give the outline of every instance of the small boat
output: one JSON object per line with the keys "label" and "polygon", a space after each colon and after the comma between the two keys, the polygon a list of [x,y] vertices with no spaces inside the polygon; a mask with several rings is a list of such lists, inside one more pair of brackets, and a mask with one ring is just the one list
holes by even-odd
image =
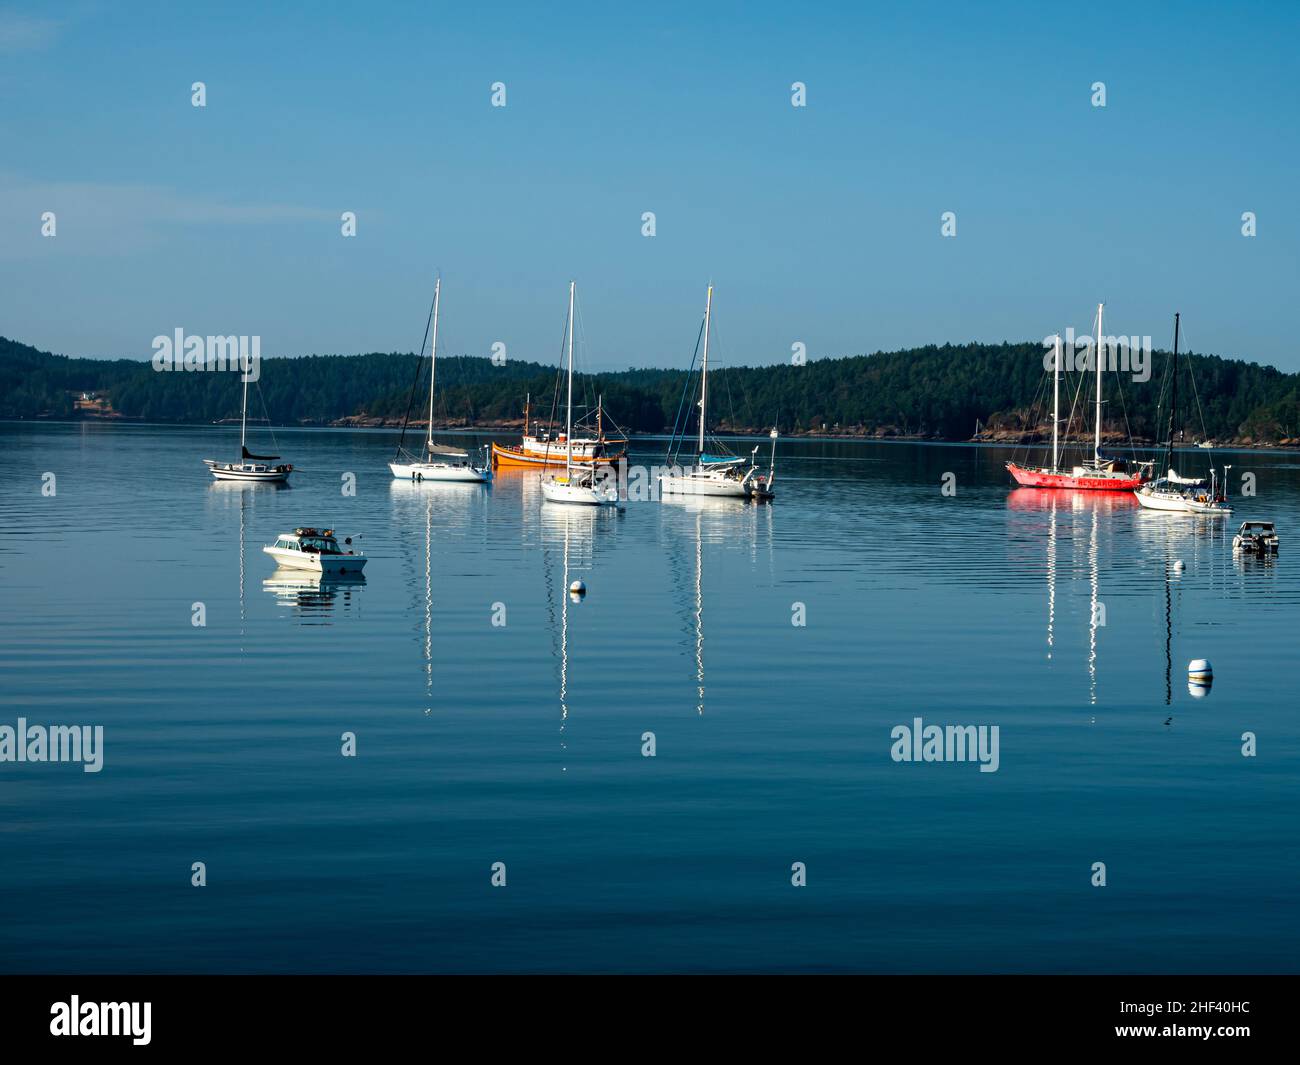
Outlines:
{"label": "small boat", "polygon": [[568,392],[566,406],[566,462],[564,474],[543,479],[541,485],[544,501],[553,503],[596,506],[617,505],[619,501],[617,487],[610,483],[594,468],[587,469],[575,468],[572,459],[572,403],[574,356],[574,306],[576,283],[571,281],[570,287],[567,329],[568,359]]}
{"label": "small boat", "polygon": [[1202,449],[1211,449],[1215,447],[1213,440],[1204,440],[1202,441],[1198,441],[1195,446]]}
{"label": "small boat", "polygon": [[[434,397],[436,374],[436,347],[438,328],[440,293],[440,278],[435,280],[435,291],[431,314],[432,334],[428,418],[428,425],[422,451],[417,456],[404,449],[403,443],[419,377],[413,382],[411,395],[394,459],[388,466],[394,477],[418,482],[431,481],[445,481],[465,483],[484,483],[490,480],[491,474],[485,449],[483,466],[475,466],[469,460],[469,453],[461,449],[437,444],[433,442]],[[426,324],[426,340],[430,328]],[[420,354],[423,358],[423,340]]]}
{"label": "small boat", "polygon": [[222,462],[212,459],[202,460],[217,481],[237,481],[255,483],[286,483],[294,467],[289,463],[271,465],[278,459],[278,455],[257,455],[250,452],[246,445],[246,423],[249,371],[247,367],[243,373],[243,391],[241,407],[241,458],[234,462]]}
{"label": "small boat", "polygon": [[[1198,515],[1216,517],[1231,514],[1232,510],[1227,501],[1226,494],[1218,488],[1217,473],[1212,467],[1208,490],[1202,480],[1199,486],[1188,493],[1184,503],[1187,512]],[[1227,472],[1232,467],[1224,465],[1224,484],[1227,485]]]}
{"label": "small boat", "polygon": [[1279,547],[1279,539],[1272,521],[1264,521],[1244,520],[1233,540],[1233,553],[1246,553],[1260,555],[1277,554]]}
{"label": "small boat", "polygon": [[661,475],[659,482],[661,498],[675,494],[771,501],[774,497],[774,463],[777,429],[773,428],[769,435],[773,442],[769,470],[763,473],[757,463],[758,446],[754,447],[747,459],[742,456],[717,456],[706,453],[708,360],[712,295],[712,285],[707,290],[702,337],[703,341],[700,380],[698,440],[695,466],[681,469],[677,461],[678,425],[674,425],[674,436],[668,460],[673,472]]}
{"label": "small boat", "polygon": [[310,527],[298,527],[291,533],[282,533],[272,545],[264,546],[262,550],[273,558],[278,566],[308,571],[325,575],[356,575],[362,572],[367,560],[363,554],[351,550],[352,538],[346,538],[342,548],[331,529],[320,530]]}
{"label": "small boat", "polygon": [[1034,466],[1009,461],[1004,465],[1017,484],[1026,487],[1085,490],[1132,491],[1140,487],[1149,479],[1149,467],[1145,464],[1133,464],[1128,461],[1103,455],[1101,448],[1103,359],[1101,349],[1103,305],[1098,304],[1095,350],[1096,377],[1094,447],[1092,461],[1062,468],[1059,427],[1060,370],[1062,363],[1061,337],[1057,335],[1054,339],[1052,444],[1050,465]]}
{"label": "small boat", "polygon": [[567,456],[572,453],[571,465],[582,467],[616,466],[627,454],[627,436],[611,440],[605,436],[604,427],[603,397],[597,399],[595,436],[581,436],[570,440],[567,433],[554,433],[548,429],[535,431],[531,418],[531,394],[526,396],[524,412],[525,424],[521,444],[516,446],[491,443],[492,464],[494,468],[534,468],[565,465]]}

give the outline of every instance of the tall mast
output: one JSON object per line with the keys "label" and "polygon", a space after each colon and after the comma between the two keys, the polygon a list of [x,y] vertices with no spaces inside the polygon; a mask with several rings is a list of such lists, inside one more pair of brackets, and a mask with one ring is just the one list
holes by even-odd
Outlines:
{"label": "tall mast", "polygon": [[1095,439],[1094,456],[1094,466],[1100,468],[1101,463],[1100,452],[1102,413],[1102,377],[1103,345],[1102,341],[1103,321],[1103,304],[1099,302],[1097,316],[1097,333],[1094,349],[1094,354],[1096,361]]}
{"label": "tall mast", "polygon": [[1166,477],[1172,470],[1172,457],[1174,446],[1174,438],[1177,414],[1177,402],[1178,360],[1180,325],[1180,313],[1176,311],[1175,320],[1175,328],[1171,378],[1171,395],[1166,454]]}
{"label": "tall mast", "polygon": [[1056,473],[1059,469],[1059,449],[1058,442],[1059,420],[1059,379],[1061,359],[1061,337],[1058,333],[1054,339],[1054,368],[1053,403],[1052,458],[1052,471]]}
{"label": "tall mast", "polygon": [[435,293],[433,317],[431,353],[431,373],[429,399],[429,415],[426,448],[426,460],[431,449],[432,441],[432,429],[434,406],[434,386],[436,370],[436,349],[438,325],[440,290],[440,277],[435,280]]}
{"label": "tall mast", "polygon": [[572,400],[574,356],[574,298],[576,282],[571,281],[569,302],[568,357],[568,390],[566,412],[566,477],[570,476],[572,456]]}
{"label": "tall mast", "polygon": [[525,421],[524,436],[526,437],[530,435],[530,403],[531,397],[530,393],[526,393],[525,412]]}
{"label": "tall mast", "polygon": [[251,366],[251,362],[245,364],[243,378],[243,395],[241,409],[241,461],[246,450],[246,430],[247,388],[249,373]]}
{"label": "tall mast", "polygon": [[707,389],[707,365],[711,310],[712,287],[710,284],[707,291],[702,366],[699,429],[699,441],[698,450],[700,455],[704,455],[705,447],[706,407]]}

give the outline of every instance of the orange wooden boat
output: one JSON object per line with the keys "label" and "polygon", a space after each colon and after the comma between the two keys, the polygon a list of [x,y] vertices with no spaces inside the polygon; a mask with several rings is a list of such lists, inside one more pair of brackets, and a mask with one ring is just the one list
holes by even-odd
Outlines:
{"label": "orange wooden boat", "polygon": [[[529,395],[525,405],[525,427],[521,443],[515,446],[492,443],[491,447],[493,468],[542,468],[566,465],[570,444],[563,432],[555,434],[545,430],[535,432],[531,420]],[[595,437],[573,437],[571,465],[586,468],[614,465],[627,454],[627,438],[608,441],[603,432],[602,408],[598,402]]]}

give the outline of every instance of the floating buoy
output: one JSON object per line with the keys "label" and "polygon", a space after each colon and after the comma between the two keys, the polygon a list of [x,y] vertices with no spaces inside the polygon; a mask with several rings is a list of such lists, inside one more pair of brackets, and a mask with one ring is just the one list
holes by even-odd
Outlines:
{"label": "floating buoy", "polygon": [[1173,570],[1176,572],[1182,572],[1185,568],[1185,563],[1180,559],[1174,561],[1173,566]]}
{"label": "floating buoy", "polygon": [[1189,681],[1195,681],[1203,683],[1213,682],[1213,671],[1211,663],[1205,659],[1194,659],[1189,663],[1188,670]]}
{"label": "floating buoy", "polygon": [[569,588],[570,593],[577,596],[585,595],[587,589],[585,583],[580,580],[574,580],[571,584]]}

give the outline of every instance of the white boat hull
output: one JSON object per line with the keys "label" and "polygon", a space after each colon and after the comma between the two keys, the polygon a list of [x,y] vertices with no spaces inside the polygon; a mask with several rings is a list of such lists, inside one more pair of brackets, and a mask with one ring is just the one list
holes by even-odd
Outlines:
{"label": "white boat hull", "polygon": [[594,486],[575,483],[568,483],[559,479],[545,479],[540,483],[545,502],[590,506],[609,506],[618,504],[617,489],[612,486]]}
{"label": "white boat hull", "polygon": [[678,494],[704,496],[719,498],[748,498],[751,493],[746,482],[726,477],[703,473],[704,474],[663,475],[660,479],[660,489],[662,494]]}
{"label": "white boat hull", "polygon": [[364,568],[367,560],[366,556],[358,554],[324,555],[313,552],[299,552],[265,545],[262,550],[273,558],[278,566],[328,576],[351,574],[360,574]]}
{"label": "white boat hull", "polygon": [[1138,502],[1145,508],[1154,510],[1177,513],[1188,513],[1187,500],[1181,495],[1168,495],[1137,490],[1134,494]]}
{"label": "white boat hull", "polygon": [[240,481],[256,483],[278,483],[287,481],[292,471],[291,467],[269,467],[263,464],[237,463],[220,463],[214,460],[204,460],[214,478],[220,481]]}
{"label": "white boat hull", "polygon": [[388,464],[394,477],[402,480],[455,482],[464,483],[486,483],[491,477],[490,470],[464,465],[457,465],[449,463],[418,463],[404,464],[393,462]]}

